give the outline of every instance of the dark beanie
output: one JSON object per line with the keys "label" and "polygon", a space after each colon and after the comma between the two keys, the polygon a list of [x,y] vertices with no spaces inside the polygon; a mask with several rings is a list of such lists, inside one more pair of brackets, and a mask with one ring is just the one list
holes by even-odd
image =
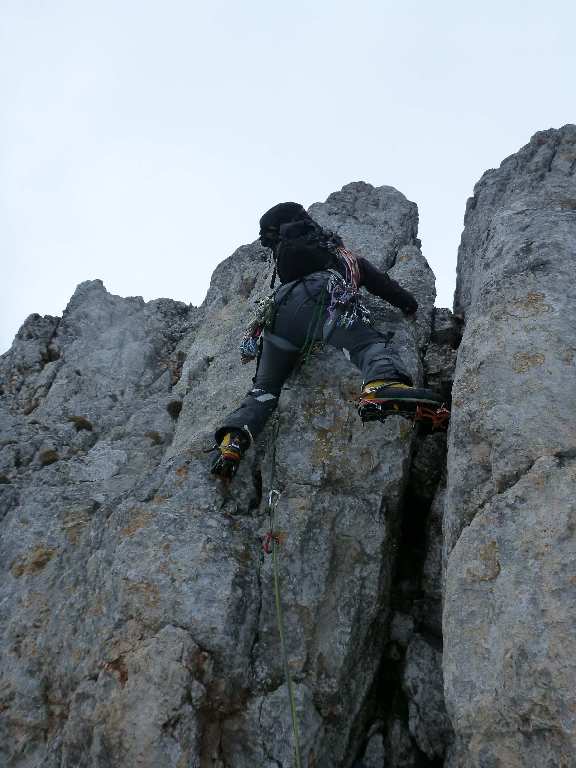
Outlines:
{"label": "dark beanie", "polygon": [[292,202],[287,202],[278,204],[267,211],[260,219],[260,229],[263,230],[273,227],[277,228],[286,223],[310,218],[302,205]]}

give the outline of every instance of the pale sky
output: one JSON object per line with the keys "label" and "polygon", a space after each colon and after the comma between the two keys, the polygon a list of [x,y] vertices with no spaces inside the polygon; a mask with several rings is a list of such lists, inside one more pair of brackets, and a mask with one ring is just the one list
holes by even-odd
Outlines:
{"label": "pale sky", "polygon": [[535,131],[575,121],[576,7],[573,2],[426,2],[363,0],[204,2],[177,0],[0,0],[0,353],[8,348],[19,326],[30,313],[60,315],[78,282],[100,277],[110,292],[126,296],[167,297],[198,305],[203,300],[213,267],[240,245],[256,239],[260,214],[279,201],[295,200],[307,206],[354,180],[394,186],[419,205],[422,249],[437,276],[438,306],[452,306],[457,251],[466,201],[481,174],[524,145]]}

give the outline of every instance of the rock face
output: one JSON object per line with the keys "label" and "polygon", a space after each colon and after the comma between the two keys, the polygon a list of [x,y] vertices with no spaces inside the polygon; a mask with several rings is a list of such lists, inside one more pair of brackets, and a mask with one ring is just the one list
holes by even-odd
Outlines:
{"label": "rock face", "polygon": [[[216,269],[205,304],[197,309],[167,300],[148,302],[111,296],[98,280],[80,285],[61,319],[29,317],[10,351],[0,359],[0,764],[20,768],[110,768],[122,765],[161,768],[288,768],[292,763],[290,714],[275,618],[271,564],[260,543],[268,527],[266,499],[272,487],[281,491],[277,527],[283,534],[280,563],[289,663],[295,686],[303,764],[310,768],[351,768],[354,764],[421,765],[444,754],[451,737],[442,704],[439,622],[441,550],[438,510],[427,519],[443,477],[444,441],[423,439],[400,418],[362,428],[350,399],[359,387],[359,373],[333,349],[316,354],[290,379],[267,431],[247,455],[232,486],[222,486],[209,476],[206,453],[218,422],[249,388],[254,367],[239,365],[238,342],[256,300],[268,292],[267,252],[256,243],[239,249]],[[387,270],[416,295],[421,306],[416,323],[382,302],[372,302],[376,323],[396,336],[417,382],[433,371],[449,388],[453,355],[449,316],[434,311],[434,278],[418,247],[416,206],[392,188],[356,183],[311,208],[316,219],[342,235],[350,247]],[[412,543],[405,522],[411,510],[428,535],[408,557],[404,547]],[[403,562],[416,564],[412,575],[399,566]],[[422,478],[420,497],[414,488],[415,476]]]}
{"label": "rock face", "polygon": [[576,621],[574,616],[576,488],[576,391],[574,362],[576,350],[576,283],[574,279],[574,251],[576,240],[576,125],[536,134],[530,143],[480,180],[468,205],[459,257],[456,311],[465,317],[466,325],[456,370],[448,463],[449,470],[444,525],[445,590],[444,661],[447,704],[458,742],[450,765],[484,768],[488,766],[574,766],[576,762]]}
{"label": "rock face", "polygon": [[309,768],[549,768],[576,766],[576,625],[573,608],[576,579],[576,384],[576,294],[573,257],[576,240],[576,125],[542,133],[480,181],[468,205],[459,257],[455,312],[434,308],[434,278],[419,248],[416,206],[393,188],[354,183],[310,209],[319,223],[342,234],[348,246],[386,270],[416,295],[421,308],[414,322],[381,301],[369,300],[376,325],[394,336],[416,380],[436,387],[453,403],[450,434],[418,432],[400,418],[362,428],[351,400],[360,383],[358,372],[334,350],[317,351],[287,382],[276,414],[228,487],[207,474],[214,429],[250,386],[254,367],[239,365],[238,342],[258,299],[267,294],[271,271],[267,251],[257,243],[240,248],[216,269],[203,307],[111,296],[99,280],[80,284],[62,318],[30,316],[0,364],[0,763],[10,768],[288,768],[293,765],[291,718],[276,621],[271,560],[261,546],[269,527],[267,498],[273,488],[280,492],[275,533],[280,537],[280,579],[289,667],[294,684],[303,766]]}

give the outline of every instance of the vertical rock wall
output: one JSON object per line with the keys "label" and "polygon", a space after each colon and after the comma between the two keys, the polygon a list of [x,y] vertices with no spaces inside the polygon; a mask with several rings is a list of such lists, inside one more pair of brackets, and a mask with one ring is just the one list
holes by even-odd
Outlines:
{"label": "vertical rock wall", "polygon": [[[444,721],[418,717],[418,705],[439,698],[438,644],[406,634],[405,701],[414,701],[411,710],[385,733],[375,720],[382,694],[383,654],[392,617],[391,600],[416,433],[400,418],[362,428],[350,399],[359,387],[359,374],[333,349],[318,353],[289,381],[269,430],[248,454],[232,487],[210,479],[205,448],[211,445],[213,429],[249,388],[254,367],[238,365],[238,341],[256,300],[268,291],[267,251],[255,244],[241,248],[215,271],[208,297],[200,310],[167,300],[151,302],[110,296],[98,280],[80,285],[61,319],[31,316],[21,329],[11,351],[0,359],[0,763],[19,768],[110,768],[124,764],[158,768],[288,768],[292,763],[290,716],[279,651],[269,562],[260,543],[267,526],[265,497],[272,486],[281,491],[278,526],[286,536],[280,559],[290,667],[294,677],[304,762],[310,768],[351,767],[360,755],[377,762],[387,740],[387,765],[422,765],[420,756],[442,753],[434,743]],[[381,302],[372,302],[377,324],[396,335],[417,381],[423,380],[423,352],[435,349],[431,336],[435,280],[418,247],[416,207],[393,188],[349,185],[311,210],[321,223],[341,233],[351,247],[387,270],[416,295],[422,308],[415,324]],[[432,576],[429,581],[428,623],[436,626],[438,587]],[[440,377],[439,349],[426,360]]]}
{"label": "vertical rock wall", "polygon": [[576,575],[576,388],[575,377],[576,330],[576,283],[573,276],[576,245],[576,125],[536,134],[528,145],[483,176],[468,204],[459,258],[455,309],[467,319],[456,370],[448,461],[449,470],[445,517],[445,680],[448,709],[458,737],[452,764],[468,768],[568,766],[576,765],[576,620],[574,610]]}

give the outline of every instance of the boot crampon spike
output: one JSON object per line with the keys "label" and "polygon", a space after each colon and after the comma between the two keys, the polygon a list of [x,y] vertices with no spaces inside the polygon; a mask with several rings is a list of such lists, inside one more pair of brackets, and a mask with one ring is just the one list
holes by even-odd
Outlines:
{"label": "boot crampon spike", "polygon": [[418,388],[399,382],[374,381],[365,385],[356,402],[359,414],[363,422],[372,421],[384,421],[388,416],[398,415],[416,422],[423,422],[435,429],[447,429],[450,413],[438,395],[428,388]]}
{"label": "boot crampon spike", "polygon": [[211,473],[224,480],[231,480],[237,472],[240,462],[250,443],[249,439],[241,431],[233,431],[225,434],[218,447],[217,445],[218,454],[214,460],[211,467]]}

